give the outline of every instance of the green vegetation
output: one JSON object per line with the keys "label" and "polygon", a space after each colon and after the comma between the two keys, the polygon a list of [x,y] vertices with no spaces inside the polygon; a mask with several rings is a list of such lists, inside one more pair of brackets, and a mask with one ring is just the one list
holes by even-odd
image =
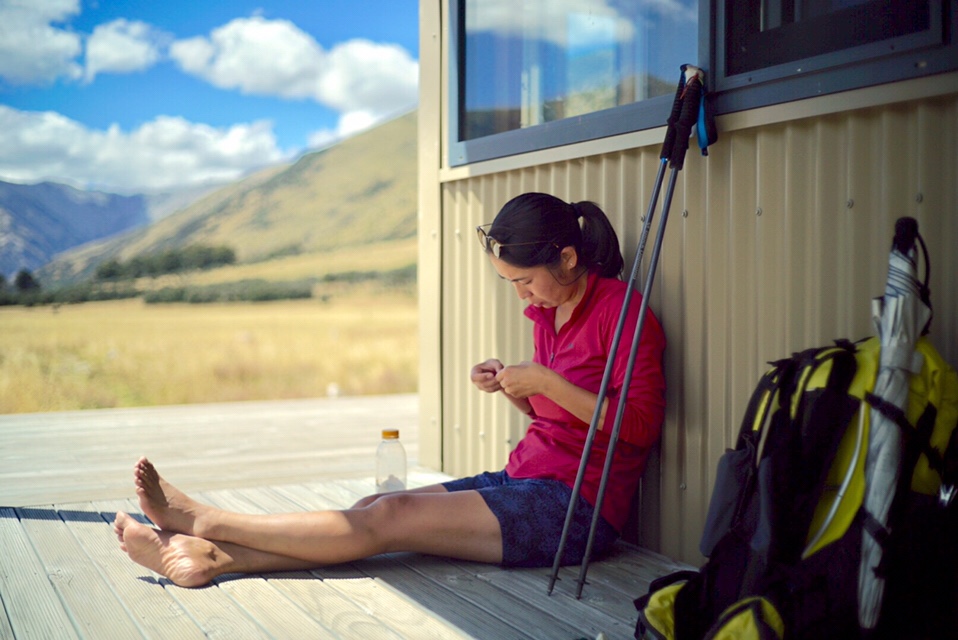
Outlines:
{"label": "green vegetation", "polygon": [[239,302],[264,302],[268,301],[306,299],[311,298],[313,293],[313,283],[309,281],[285,282],[270,282],[263,280],[246,280],[244,281],[198,287],[167,287],[146,293],[143,297],[146,304],[188,303],[193,304]]}
{"label": "green vegetation", "polygon": [[148,304],[259,302],[316,298],[327,302],[334,293],[341,294],[360,285],[373,285],[381,290],[414,295],[417,273],[416,264],[385,270],[350,270],[330,272],[320,276],[280,279],[258,277],[233,279],[203,284],[197,283],[179,283],[175,285],[147,286],[148,282],[138,283],[134,280],[112,281],[97,280],[45,290],[28,271],[17,275],[15,289],[0,280],[0,306],[20,305],[30,307],[34,306],[74,304],[140,298]]}
{"label": "green vegetation", "polygon": [[125,262],[116,259],[112,259],[99,265],[96,270],[96,279],[100,281],[112,281],[145,277],[156,277],[168,274],[207,269],[236,263],[236,253],[231,247],[222,246],[190,245],[183,248],[177,248],[150,254],[137,256]]}

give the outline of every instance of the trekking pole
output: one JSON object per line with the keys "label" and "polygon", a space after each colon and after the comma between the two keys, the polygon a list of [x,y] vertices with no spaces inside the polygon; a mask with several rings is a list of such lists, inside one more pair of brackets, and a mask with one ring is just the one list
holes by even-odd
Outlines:
{"label": "trekking pole", "polygon": [[[628,315],[628,311],[660,193],[667,162],[671,170],[662,216],[657,232],[638,317],[623,382],[626,391],[634,366],[648,308],[648,303],[678,172],[682,169],[692,127],[700,120],[699,143],[705,156],[707,147],[714,139],[714,128],[705,121],[704,107],[700,115],[703,74],[701,70],[690,65],[683,66],[660,156],[660,164],[641,232],[638,248],[610,349],[610,357],[606,364],[589,430],[586,439],[550,578],[548,593],[552,593],[557,578],[569,531],[594,442],[613,370],[615,357]],[[626,403],[620,402],[617,409],[595,505],[586,548],[579,574],[576,597],[580,598],[585,580],[594,539]]]}

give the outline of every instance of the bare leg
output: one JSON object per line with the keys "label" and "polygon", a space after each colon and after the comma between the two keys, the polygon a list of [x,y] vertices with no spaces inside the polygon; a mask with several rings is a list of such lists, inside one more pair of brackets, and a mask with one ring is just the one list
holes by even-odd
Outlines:
{"label": "bare leg", "polygon": [[[149,462],[144,459],[137,463],[135,480],[142,510],[167,534],[180,533],[218,543],[215,547],[231,558],[230,568],[213,568],[214,576],[226,571],[264,571],[288,569],[290,559],[301,561],[300,568],[345,562],[393,551],[411,551],[488,562],[501,562],[502,543],[498,520],[476,491],[448,493],[439,485],[415,491],[387,494],[357,503],[358,508],[346,510],[263,515],[233,513],[198,503],[164,481]],[[118,535],[129,550],[133,546],[126,533],[139,542],[144,536],[124,518],[125,514],[117,514]],[[174,536],[165,535],[152,545],[182,551],[187,544]],[[251,551],[264,552],[254,556]]]}
{"label": "bare leg", "polygon": [[314,564],[303,561],[248,549],[227,543],[216,543],[192,536],[158,530],[141,524],[126,514],[120,513],[114,523],[114,529],[121,543],[121,549],[127,553],[132,560],[170,579],[173,583],[183,587],[195,587],[207,584],[214,578],[225,573],[253,573],[288,570],[301,570],[315,568]]}
{"label": "bare leg", "polygon": [[[215,509],[194,500],[163,479],[154,466],[147,458],[141,457],[134,467],[134,482],[140,506],[144,514],[162,530],[190,534],[194,534],[194,523],[197,518],[201,519]],[[445,487],[436,484],[394,493],[446,493]],[[364,508],[389,494],[376,494],[362,498],[353,505],[352,509]]]}

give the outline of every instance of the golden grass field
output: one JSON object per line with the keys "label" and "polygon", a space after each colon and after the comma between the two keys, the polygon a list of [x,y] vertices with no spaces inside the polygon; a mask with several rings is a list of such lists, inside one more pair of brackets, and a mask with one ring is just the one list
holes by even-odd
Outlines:
{"label": "golden grass field", "polygon": [[250,400],[322,397],[335,387],[344,395],[415,392],[418,382],[418,335],[417,304],[414,294],[358,288],[347,295],[336,295],[328,302],[309,300],[255,304],[189,305],[146,305],[140,299],[51,307],[0,307],[0,413],[13,413]]}

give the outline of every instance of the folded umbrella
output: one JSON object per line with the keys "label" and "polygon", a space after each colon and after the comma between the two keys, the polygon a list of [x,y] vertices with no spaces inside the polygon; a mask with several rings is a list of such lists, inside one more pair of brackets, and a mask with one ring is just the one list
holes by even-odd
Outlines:
{"label": "folded umbrella", "polygon": [[871,399],[871,428],[865,467],[866,490],[863,505],[865,511],[859,579],[859,624],[864,629],[872,629],[877,624],[884,592],[885,581],[881,569],[883,550],[881,542],[887,529],[889,512],[899,480],[902,451],[902,430],[908,399],[910,375],[921,371],[921,356],[914,351],[917,340],[926,329],[931,316],[926,287],[917,278],[917,222],[910,218],[900,218],[896,224],[896,232],[889,258],[889,267],[884,296],[873,300],[873,318],[881,343],[880,365]]}

